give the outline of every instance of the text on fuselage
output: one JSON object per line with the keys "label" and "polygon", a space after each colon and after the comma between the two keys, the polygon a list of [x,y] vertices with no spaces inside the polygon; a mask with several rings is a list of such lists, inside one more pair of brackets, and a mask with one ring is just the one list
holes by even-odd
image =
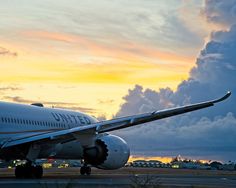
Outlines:
{"label": "text on fuselage", "polygon": [[67,114],[55,113],[51,113],[53,117],[57,122],[70,123],[85,125],[91,124],[91,122],[89,118],[85,116],[79,115]]}

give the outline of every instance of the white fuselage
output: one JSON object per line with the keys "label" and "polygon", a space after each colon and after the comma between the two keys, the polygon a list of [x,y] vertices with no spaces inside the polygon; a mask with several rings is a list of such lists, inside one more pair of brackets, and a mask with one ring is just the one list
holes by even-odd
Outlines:
{"label": "white fuselage", "polygon": [[97,122],[95,118],[80,112],[65,110],[54,108],[50,108],[42,107],[31,105],[26,105],[11,103],[4,102],[0,102],[0,146],[6,141],[10,139],[19,137],[23,136],[30,136],[47,132],[55,131],[59,130],[68,129],[73,127],[84,126]]}

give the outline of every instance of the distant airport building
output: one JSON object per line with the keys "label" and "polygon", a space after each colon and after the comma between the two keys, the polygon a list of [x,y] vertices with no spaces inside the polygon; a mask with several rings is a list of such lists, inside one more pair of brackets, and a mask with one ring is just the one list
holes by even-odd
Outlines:
{"label": "distant airport building", "polygon": [[162,167],[162,165],[163,163],[157,160],[148,160],[150,161],[142,160],[135,160],[137,161],[132,161],[134,162],[130,163],[130,166],[135,167],[142,167],[157,168]]}
{"label": "distant airport building", "polygon": [[172,168],[176,168],[189,169],[210,169],[212,168],[208,165],[204,164],[191,161],[189,162],[179,161],[175,161],[177,162],[172,162],[171,165]]}

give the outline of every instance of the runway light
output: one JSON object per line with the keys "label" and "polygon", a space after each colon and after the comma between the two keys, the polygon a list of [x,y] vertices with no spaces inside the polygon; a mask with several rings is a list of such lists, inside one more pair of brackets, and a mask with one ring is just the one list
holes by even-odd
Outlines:
{"label": "runway light", "polygon": [[62,164],[57,167],[60,168],[68,168],[69,166],[69,164],[65,163]]}
{"label": "runway light", "polygon": [[177,164],[175,164],[170,167],[174,168],[179,168],[179,165]]}
{"label": "runway light", "polygon": [[43,165],[43,168],[51,168],[52,166],[52,164],[50,163],[43,163],[42,167]]}

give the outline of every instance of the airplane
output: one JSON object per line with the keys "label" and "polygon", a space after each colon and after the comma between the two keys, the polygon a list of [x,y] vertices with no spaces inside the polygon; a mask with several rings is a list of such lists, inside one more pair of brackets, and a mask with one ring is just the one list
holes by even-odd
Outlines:
{"label": "airplane", "polygon": [[222,97],[217,99],[174,108],[135,115],[127,116],[99,122],[96,118],[80,112],[61,109],[44,107],[42,103],[34,103],[30,105],[5,102],[0,102],[0,159],[8,161],[17,159],[26,161],[25,164],[16,166],[15,171],[16,178],[42,178],[43,174],[43,166],[37,165],[36,160],[45,158],[66,159],[76,159],[81,160],[82,164],[80,171],[81,175],[91,175],[91,166],[106,170],[118,169],[126,165],[130,155],[130,150],[126,142],[121,138],[109,133],[112,131],[121,129],[169,117],[209,107],[228,98],[232,92],[228,92]]}

